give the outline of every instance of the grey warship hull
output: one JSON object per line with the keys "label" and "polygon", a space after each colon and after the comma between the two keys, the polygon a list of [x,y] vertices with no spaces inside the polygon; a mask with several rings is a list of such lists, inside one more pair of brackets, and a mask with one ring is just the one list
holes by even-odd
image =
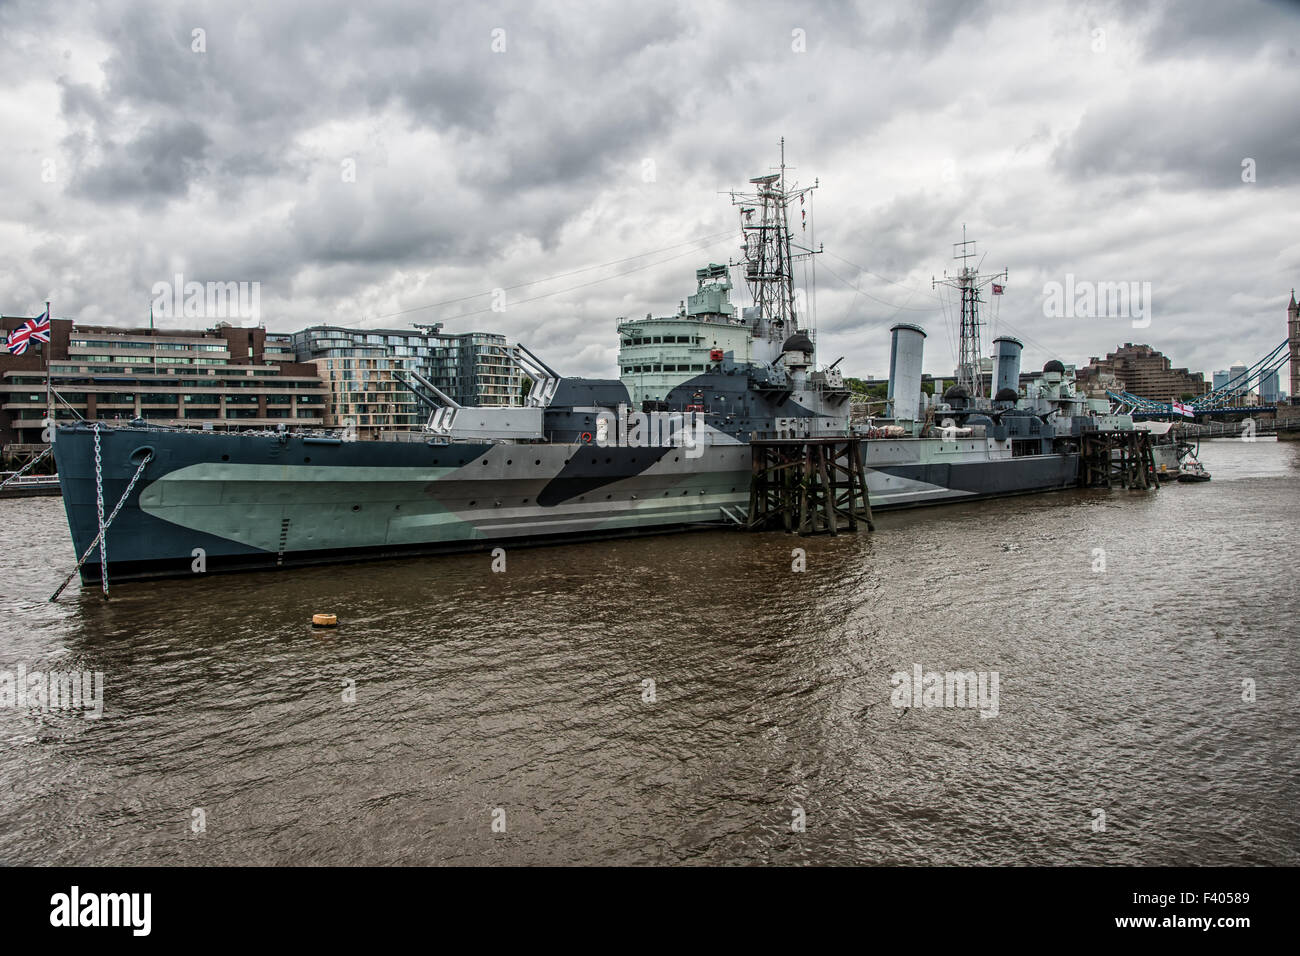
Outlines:
{"label": "grey warship hull", "polygon": [[[269,569],[332,562],[473,550],[665,532],[728,523],[724,510],[736,513],[748,504],[752,451],[744,444],[711,445],[692,458],[680,448],[603,448],[583,443],[559,444],[429,443],[425,441],[354,442],[289,435],[231,435],[130,427],[100,429],[100,474],[106,511],[119,500],[146,454],[150,459],[106,535],[110,581],[222,571]],[[997,459],[979,447],[939,449],[942,443],[920,440],[863,442],[870,495],[875,509],[911,507],[1072,487],[1077,473],[1077,457],[1066,454]],[[94,430],[81,425],[60,429],[55,449],[73,543],[79,556],[89,549],[98,532]],[[97,546],[81,569],[83,582],[101,579]]]}

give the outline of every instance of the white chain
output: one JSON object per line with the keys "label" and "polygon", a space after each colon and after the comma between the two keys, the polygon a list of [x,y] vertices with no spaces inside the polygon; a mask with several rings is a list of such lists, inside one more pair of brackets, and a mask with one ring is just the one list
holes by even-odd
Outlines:
{"label": "white chain", "polygon": [[130,481],[123,495],[110,513],[108,518],[105,523],[106,527],[112,522],[129,496],[148,463],[153,459],[153,452],[148,452],[138,467],[136,472]]}
{"label": "white chain", "polygon": [[108,595],[107,562],[107,541],[104,508],[102,477],[102,463],[99,424],[97,421],[93,426],[94,436],[95,467],[99,549],[101,572],[101,583],[104,594]]}
{"label": "white chain", "polygon": [[[103,530],[87,548],[78,561],[76,566],[50,598],[51,602],[55,601],[87,560],[92,552],[103,541],[104,533],[114,520],[147,466],[154,456],[152,451],[146,454],[129,482],[125,491],[114,507],[106,520],[102,520],[102,495],[99,500],[101,507],[101,518]],[[105,592],[107,594],[106,572],[102,572],[101,577]],[[98,461],[98,446],[97,448],[97,463]]]}

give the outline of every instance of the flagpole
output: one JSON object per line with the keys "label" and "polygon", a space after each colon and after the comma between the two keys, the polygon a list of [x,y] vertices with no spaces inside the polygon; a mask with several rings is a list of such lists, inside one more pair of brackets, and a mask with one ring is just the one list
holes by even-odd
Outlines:
{"label": "flagpole", "polygon": [[45,318],[50,324],[50,341],[51,349],[43,351],[46,368],[47,402],[47,416],[49,423],[51,448],[55,439],[56,413],[52,395],[51,368],[50,360],[54,335],[50,307],[50,301],[46,300]]}

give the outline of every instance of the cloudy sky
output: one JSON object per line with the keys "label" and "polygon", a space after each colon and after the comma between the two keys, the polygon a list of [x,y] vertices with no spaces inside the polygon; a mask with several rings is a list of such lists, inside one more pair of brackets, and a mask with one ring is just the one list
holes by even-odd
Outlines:
{"label": "cloudy sky", "polygon": [[[926,370],[952,372],[950,318],[931,290],[965,224],[991,270],[1009,269],[1007,289],[987,318],[1027,341],[1026,363],[1083,362],[1126,341],[1147,342],[1196,371],[1253,361],[1285,338],[1285,305],[1300,276],[1300,10],[1268,2],[990,3],[576,3],[282,2],[257,4],[3,1],[0,5],[0,176],[0,313],[35,314],[51,298],[56,316],[123,326],[146,323],[154,284],[172,280],[261,282],[261,319],[274,332],[322,322],[381,328],[441,320],[449,331],[503,331],[569,374],[615,375],[615,317],[670,313],[693,288],[695,267],[738,256],[735,210],[722,192],[772,168],[783,135],[794,179],[819,182],[813,209],[819,355],[855,375],[886,374],[889,325],[916,321],[928,330]],[[1127,318],[1045,316],[1045,283],[1150,282],[1150,326],[1135,329]],[[505,289],[504,311],[493,311],[492,289]]]}

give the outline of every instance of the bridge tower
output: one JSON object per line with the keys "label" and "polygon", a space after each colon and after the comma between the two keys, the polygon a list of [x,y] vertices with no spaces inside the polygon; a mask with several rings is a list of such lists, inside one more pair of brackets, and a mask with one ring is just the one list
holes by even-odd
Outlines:
{"label": "bridge tower", "polygon": [[1300,403],[1300,306],[1297,302],[1293,288],[1288,309],[1288,332],[1290,367],[1290,403],[1295,404]]}

